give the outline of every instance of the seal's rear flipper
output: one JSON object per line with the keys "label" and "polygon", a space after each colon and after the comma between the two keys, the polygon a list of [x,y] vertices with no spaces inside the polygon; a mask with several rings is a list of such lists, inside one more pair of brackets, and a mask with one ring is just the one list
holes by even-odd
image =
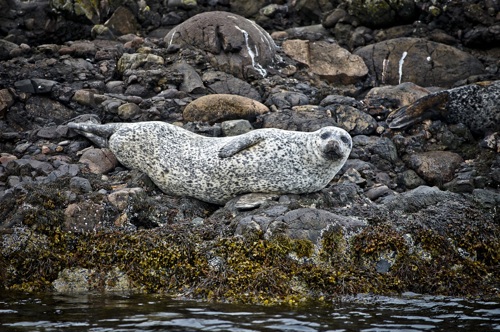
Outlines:
{"label": "seal's rear flipper", "polygon": [[[108,147],[108,138],[121,127],[127,124],[119,123],[99,124],[97,118],[89,118],[87,122],[71,122],[67,124],[68,127],[75,130],[78,133],[86,137],[95,144],[100,147]],[[78,121],[78,118],[73,120]]]}
{"label": "seal's rear flipper", "polygon": [[220,158],[228,158],[235,155],[240,152],[250,147],[259,143],[265,139],[262,135],[254,134],[251,131],[249,134],[240,136],[235,136],[233,140],[232,140],[220,149],[219,154],[218,154]]}

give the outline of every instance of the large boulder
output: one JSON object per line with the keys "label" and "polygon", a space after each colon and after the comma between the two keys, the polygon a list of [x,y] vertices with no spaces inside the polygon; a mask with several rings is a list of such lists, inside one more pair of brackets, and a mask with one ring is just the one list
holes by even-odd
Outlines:
{"label": "large boulder", "polygon": [[254,22],[235,14],[218,11],[200,13],[190,18],[173,29],[165,36],[164,40],[170,48],[188,46],[204,51],[212,65],[221,70],[241,78],[256,77],[265,77],[267,73],[266,67],[273,62],[276,49],[276,45],[269,34]]}
{"label": "large boulder", "polygon": [[397,85],[403,82],[412,82],[423,87],[434,86],[451,87],[458,81],[466,79],[471,76],[484,73],[484,68],[480,61],[473,56],[452,46],[434,42],[419,38],[396,38],[360,48],[355,53],[363,58],[377,84]]}

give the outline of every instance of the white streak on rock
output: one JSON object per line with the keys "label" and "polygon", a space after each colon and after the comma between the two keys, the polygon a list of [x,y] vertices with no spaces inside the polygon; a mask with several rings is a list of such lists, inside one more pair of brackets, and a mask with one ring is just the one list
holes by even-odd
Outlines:
{"label": "white streak on rock", "polygon": [[168,47],[170,47],[173,41],[173,39],[176,33],[175,28],[172,30],[172,34],[169,42]]}
{"label": "white streak on rock", "polygon": [[252,67],[255,68],[264,78],[267,74],[267,72],[255,59],[256,54],[255,53],[252,49],[249,44],[248,32],[242,29],[237,26],[235,26],[236,28],[242,32],[244,36],[248,54],[250,56],[252,63]]}
{"label": "white streak on rock", "polygon": [[382,78],[382,83],[385,83],[385,77],[387,70],[389,62],[389,60],[388,59],[384,59],[383,61]]}
{"label": "white streak on rock", "polygon": [[399,61],[399,71],[398,69],[399,75],[399,84],[401,84],[402,78],[402,69],[404,62],[405,57],[407,56],[407,52],[405,52],[407,51],[403,52],[401,59]]}

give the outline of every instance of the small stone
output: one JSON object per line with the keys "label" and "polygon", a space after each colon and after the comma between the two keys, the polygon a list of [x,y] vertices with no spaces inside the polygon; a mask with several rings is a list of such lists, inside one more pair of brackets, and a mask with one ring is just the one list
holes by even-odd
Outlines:
{"label": "small stone", "polygon": [[70,189],[71,189],[77,192],[84,193],[88,193],[92,191],[92,188],[89,180],[81,177],[72,177],[70,181]]}
{"label": "small stone", "polygon": [[140,114],[140,107],[134,103],[127,103],[118,107],[118,112],[117,112],[119,117],[124,120],[128,120],[133,118],[137,115]]}
{"label": "small stone", "polygon": [[90,106],[94,106],[95,104],[94,94],[92,91],[86,90],[77,90],[74,95],[72,99],[82,105]]}
{"label": "small stone", "polygon": [[221,123],[221,127],[223,135],[226,136],[234,136],[244,134],[254,129],[248,120],[229,120]]}

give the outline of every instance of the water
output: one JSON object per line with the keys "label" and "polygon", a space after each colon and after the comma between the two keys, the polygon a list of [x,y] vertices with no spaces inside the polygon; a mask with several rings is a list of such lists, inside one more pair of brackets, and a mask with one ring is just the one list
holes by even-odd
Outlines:
{"label": "water", "polygon": [[2,294],[0,298],[0,331],[41,331],[45,332],[56,331],[128,332],[133,331],[228,331],[241,332],[264,331],[306,332],[321,331],[500,331],[500,302],[468,301],[463,299],[423,296],[408,294],[398,297],[381,297],[357,296],[329,306],[316,305],[296,308],[288,306],[273,307],[225,304],[215,304],[174,300],[163,296],[131,294],[83,295],[48,295],[42,296],[11,294]]}

